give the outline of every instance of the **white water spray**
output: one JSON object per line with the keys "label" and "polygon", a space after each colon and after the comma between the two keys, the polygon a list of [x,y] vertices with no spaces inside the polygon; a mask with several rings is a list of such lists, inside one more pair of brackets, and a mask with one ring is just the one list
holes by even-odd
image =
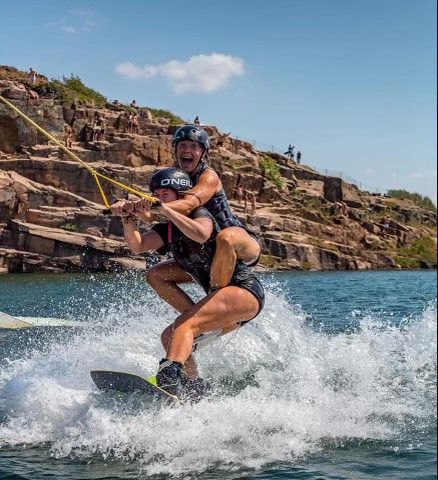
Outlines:
{"label": "white water spray", "polygon": [[[127,371],[145,376],[153,373],[162,354],[158,334],[174,318],[171,310],[144,307],[106,311],[105,329],[86,330],[66,341],[53,341],[46,349],[26,349],[26,354],[2,367],[0,374],[0,417],[5,419],[0,425],[0,445],[48,444],[52,454],[58,457],[71,456],[91,460],[96,457],[136,463],[139,469],[148,474],[205,471],[209,466],[223,469],[256,468],[271,462],[292,461],[316,451],[331,443],[336,444],[350,440],[389,440],[431,428],[434,422],[436,365],[436,304],[429,306],[420,317],[401,327],[384,326],[375,318],[363,318],[358,332],[329,335],[316,332],[307,326],[305,314],[299,309],[292,307],[281,297],[268,294],[266,308],[254,322],[201,351],[198,356],[202,376],[215,380],[226,393],[204,400],[198,404],[157,409],[143,405],[136,396],[123,402],[97,391],[89,376],[89,371],[100,368]],[[102,318],[88,319],[101,324]]]}

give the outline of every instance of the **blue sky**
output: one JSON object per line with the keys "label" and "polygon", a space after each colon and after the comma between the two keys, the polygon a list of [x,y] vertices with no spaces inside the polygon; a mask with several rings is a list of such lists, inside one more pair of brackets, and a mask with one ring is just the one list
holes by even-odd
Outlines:
{"label": "blue sky", "polygon": [[0,38],[0,63],[27,69],[31,66],[51,78],[76,73],[88,84],[110,98],[128,102],[135,98],[137,104],[170,110],[188,120],[199,114],[202,123],[216,125],[223,131],[256,142],[258,148],[272,146],[285,151],[290,142],[303,152],[303,162],[322,170],[338,171],[372,189],[403,188],[429,196],[436,202],[436,8],[434,0],[233,0],[192,2],[148,0],[102,1],[22,1],[18,3],[2,2]]}

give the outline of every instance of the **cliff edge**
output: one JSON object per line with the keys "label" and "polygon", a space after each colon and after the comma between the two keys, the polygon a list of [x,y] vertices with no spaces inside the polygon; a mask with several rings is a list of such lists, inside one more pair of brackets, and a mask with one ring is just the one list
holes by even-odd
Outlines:
{"label": "cliff edge", "polygon": [[[252,145],[221,132],[214,126],[205,126],[213,142],[209,162],[220,174],[232,207],[239,218],[260,234],[263,253],[260,266],[275,270],[305,269],[336,270],[399,268],[436,268],[436,209],[424,207],[413,202],[369,193],[336,177],[322,175],[306,165],[299,165],[280,155],[256,150]],[[0,273],[30,272],[107,271],[145,267],[145,256],[131,255],[125,246],[119,218],[102,215],[103,205],[97,185],[87,169],[53,144],[0,101]],[[0,67],[0,94],[58,139],[71,143],[70,150],[99,172],[144,191],[151,175],[157,168],[173,165],[171,138],[181,120],[169,112],[110,103],[100,96],[97,100],[59,93],[44,76],[37,85],[28,85],[25,73],[10,67]],[[106,182],[103,186],[110,202],[127,194]],[[249,193],[247,205],[237,194],[239,187]],[[129,115],[136,115],[138,124],[134,130],[129,124]],[[146,263],[156,261],[155,255],[146,255]],[[96,118],[101,131],[96,133]]]}

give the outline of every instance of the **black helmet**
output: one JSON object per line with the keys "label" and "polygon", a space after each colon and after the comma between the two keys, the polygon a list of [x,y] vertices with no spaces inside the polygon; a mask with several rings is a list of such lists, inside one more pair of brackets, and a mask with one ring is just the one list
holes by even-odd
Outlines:
{"label": "black helmet", "polygon": [[202,145],[205,151],[208,152],[209,148],[209,140],[207,132],[202,128],[196,125],[189,124],[181,127],[174,134],[172,142],[172,146],[176,147],[179,142],[185,140],[190,140],[198,143]]}
{"label": "black helmet", "polygon": [[191,189],[193,185],[191,180],[188,174],[184,171],[180,169],[172,167],[173,168],[165,168],[158,171],[153,175],[150,181],[149,187],[152,194],[158,188],[170,188],[178,192],[183,192],[187,191]]}

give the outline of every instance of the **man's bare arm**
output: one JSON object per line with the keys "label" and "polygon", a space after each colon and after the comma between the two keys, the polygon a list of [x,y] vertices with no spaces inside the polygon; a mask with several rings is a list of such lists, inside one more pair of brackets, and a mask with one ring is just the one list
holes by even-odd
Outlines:
{"label": "man's bare arm", "polygon": [[207,242],[211,235],[213,230],[213,221],[209,218],[199,218],[193,219],[181,214],[170,208],[168,208],[168,203],[166,204],[162,204],[161,208],[165,216],[180,229],[182,233],[194,241],[200,244]]}
{"label": "man's bare arm", "polygon": [[200,177],[198,184],[190,190],[190,193],[185,195],[183,199],[166,203],[166,206],[179,213],[185,215],[189,215],[192,211],[200,206],[204,205],[217,193],[221,190],[222,186],[221,182],[216,172],[207,169]]}

